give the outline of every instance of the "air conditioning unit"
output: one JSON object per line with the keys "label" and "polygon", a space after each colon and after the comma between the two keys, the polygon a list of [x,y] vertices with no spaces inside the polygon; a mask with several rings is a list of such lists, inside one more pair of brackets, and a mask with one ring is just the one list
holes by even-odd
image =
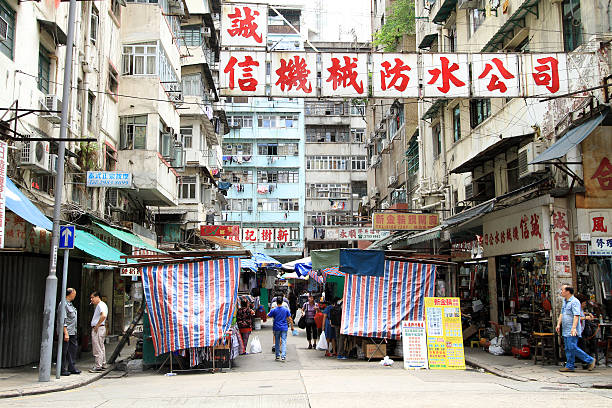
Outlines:
{"label": "air conditioning unit", "polygon": [[4,41],[7,39],[8,29],[8,23],[4,18],[0,17],[0,41]]}
{"label": "air conditioning unit", "polygon": [[458,0],[457,4],[458,8],[459,9],[463,10],[474,9],[478,8],[478,1],[474,0]]}
{"label": "air conditioning unit", "polygon": [[37,140],[33,139],[25,142],[21,151],[21,158],[20,162],[22,167],[27,167],[34,171],[49,172],[49,142]]}
{"label": "air conditioning unit", "polygon": [[60,114],[58,113],[61,109],[61,102],[56,95],[45,95],[41,100],[42,109],[48,111],[42,113],[41,116],[47,120],[52,123],[59,124],[61,120]]}
{"label": "air conditioning unit", "polygon": [[473,187],[473,183],[470,183],[465,185],[465,200],[473,198],[474,194]]}
{"label": "air conditioning unit", "polygon": [[371,158],[370,166],[375,166],[379,163],[380,159],[380,156],[378,155],[373,155]]}
{"label": "air conditioning unit", "polygon": [[384,139],[382,142],[382,151],[385,151],[389,149],[390,145],[390,141],[388,139]]}
{"label": "air conditioning unit", "polygon": [[49,170],[52,174],[56,174],[57,173],[58,155],[54,154],[50,154],[49,157],[48,168]]}
{"label": "air conditioning unit", "polygon": [[398,181],[398,177],[394,175],[390,176],[389,175],[388,182],[388,186],[391,187],[396,185]]}
{"label": "air conditioning unit", "polygon": [[536,164],[530,165],[528,163],[535,159],[541,152],[543,145],[532,142],[519,149],[518,154],[518,167],[519,179],[545,170],[545,166],[542,164]]}
{"label": "air conditioning unit", "polygon": [[202,27],[201,30],[201,34],[205,37],[211,37],[211,29],[208,27]]}
{"label": "air conditioning unit", "polygon": [[119,207],[120,207],[120,197],[117,189],[112,188],[107,190],[106,197],[106,206],[115,209]]}

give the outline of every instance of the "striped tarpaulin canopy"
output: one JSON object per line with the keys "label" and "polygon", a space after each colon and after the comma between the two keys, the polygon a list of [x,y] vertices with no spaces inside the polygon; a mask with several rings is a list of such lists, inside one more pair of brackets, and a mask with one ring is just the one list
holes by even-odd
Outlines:
{"label": "striped tarpaulin canopy", "polygon": [[238,257],[225,259],[165,265],[147,266],[141,268],[144,292],[151,323],[151,333],[156,355],[187,348],[212,346],[221,339],[230,327],[236,303],[240,269]]}
{"label": "striped tarpaulin canopy", "polygon": [[424,298],[434,296],[436,265],[392,261],[386,260],[383,277],[346,274],[341,332],[342,334],[367,337],[397,339],[401,334],[401,321],[406,320],[423,320],[424,314]]}
{"label": "striped tarpaulin canopy", "polygon": [[326,267],[328,268],[324,268],[320,271],[322,271],[324,275],[344,276],[346,275],[346,274],[340,271],[339,267]]}
{"label": "striped tarpaulin canopy", "polygon": [[316,271],[312,269],[311,268],[308,272],[309,277],[312,279],[313,279],[320,284],[324,284],[325,282],[325,278],[324,276],[319,274],[318,271]]}

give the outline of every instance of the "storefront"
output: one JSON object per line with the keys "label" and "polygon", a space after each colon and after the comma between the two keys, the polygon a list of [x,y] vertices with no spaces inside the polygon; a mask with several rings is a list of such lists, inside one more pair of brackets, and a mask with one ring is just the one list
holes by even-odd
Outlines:
{"label": "storefront", "polygon": [[482,258],[483,253],[482,242],[482,235],[476,235],[473,240],[453,242],[451,246],[452,249],[451,256],[452,261],[458,263],[456,281],[456,294],[460,299],[463,314],[470,314],[473,321],[479,321],[485,324],[489,319],[489,309],[490,299],[488,285],[488,261]]}

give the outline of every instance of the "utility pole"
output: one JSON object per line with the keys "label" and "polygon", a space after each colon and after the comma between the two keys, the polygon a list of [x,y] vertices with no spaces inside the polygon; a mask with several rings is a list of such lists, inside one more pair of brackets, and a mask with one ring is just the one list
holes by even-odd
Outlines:
{"label": "utility pole", "polygon": [[45,294],[39,368],[39,382],[50,382],[52,355],[57,287],[57,278],[56,273],[59,238],[59,227],[63,188],[64,184],[65,142],[67,135],[68,112],[71,89],[75,17],[76,9],[76,0],[70,0],[69,4],[68,27],[64,71],[59,144],[58,151],[57,173],[55,183],[55,194],[52,236],[50,251],[49,274],[46,280]]}

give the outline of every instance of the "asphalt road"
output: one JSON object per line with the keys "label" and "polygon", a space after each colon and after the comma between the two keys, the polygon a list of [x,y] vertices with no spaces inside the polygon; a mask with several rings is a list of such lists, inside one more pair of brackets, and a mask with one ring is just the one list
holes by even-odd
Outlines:
{"label": "asphalt road", "polygon": [[183,374],[171,377],[149,371],[118,378],[105,378],[85,387],[69,391],[4,400],[0,400],[0,407],[137,407],[149,408],[160,407],[277,407],[281,408],[304,407],[402,407],[406,406],[457,407],[486,406],[568,407],[573,406],[612,407],[612,391],[538,382],[517,382],[470,369],[463,371],[404,371],[400,361],[390,368],[380,366],[377,362],[343,361],[324,357],[322,352],[306,349],[307,343],[302,330],[299,337],[288,336],[288,359],[286,363],[276,362],[270,348],[272,337],[269,325],[263,330],[255,333],[264,345],[264,353],[239,357],[235,368],[228,372],[212,374]]}

